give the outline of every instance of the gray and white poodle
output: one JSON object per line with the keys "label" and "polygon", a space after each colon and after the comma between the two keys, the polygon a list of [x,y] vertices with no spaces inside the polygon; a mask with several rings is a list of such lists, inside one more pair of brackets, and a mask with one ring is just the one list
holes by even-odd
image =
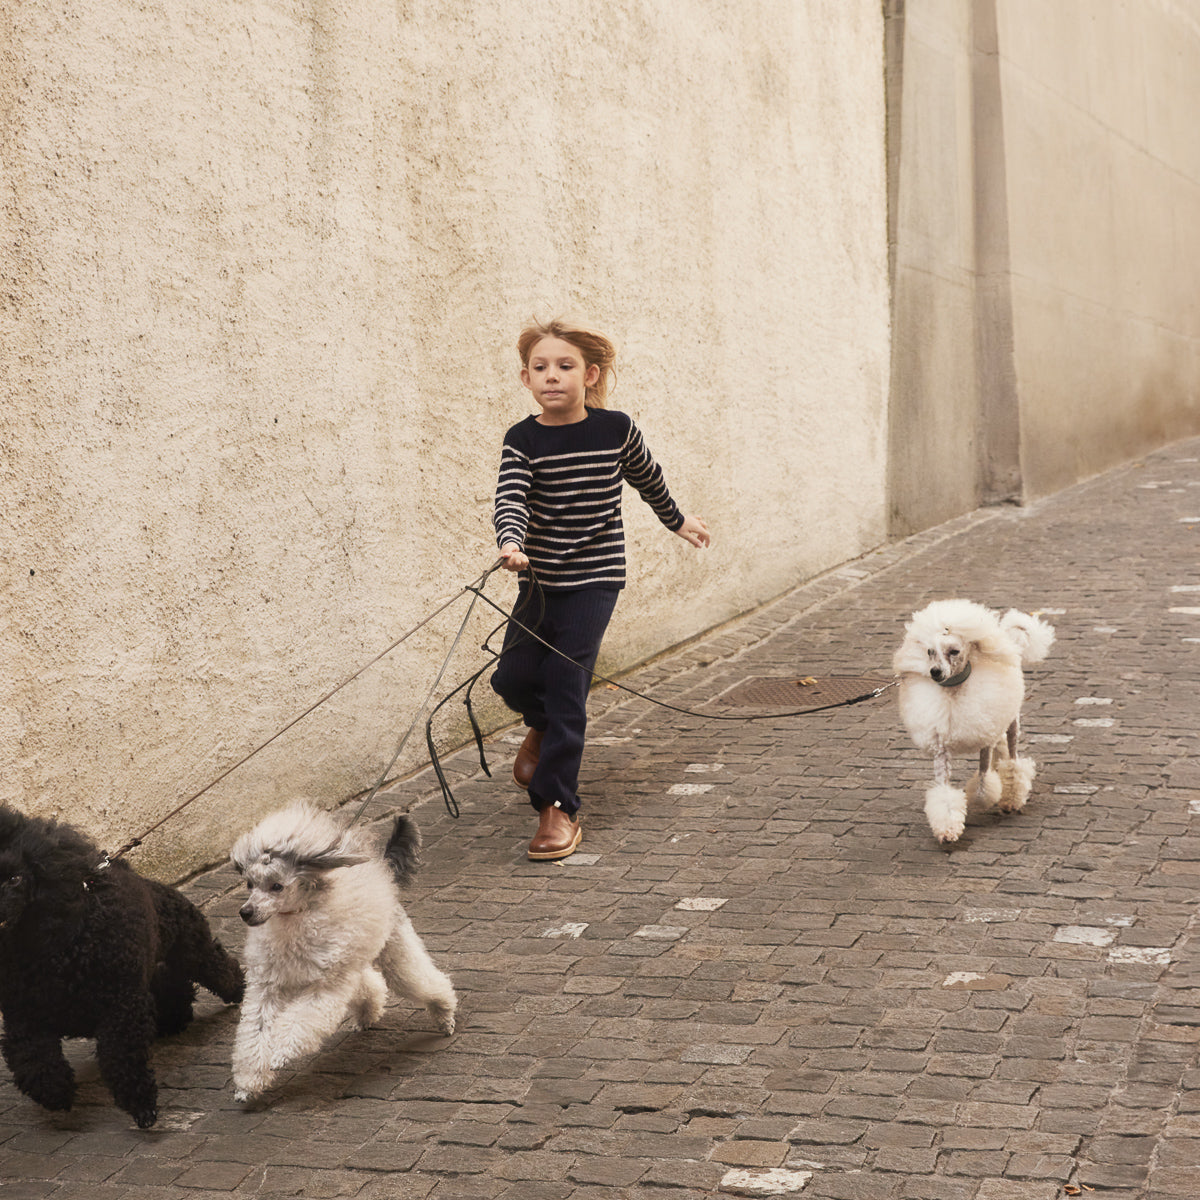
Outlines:
{"label": "gray and white poodle", "polygon": [[442,1033],[453,1034],[457,999],[450,980],[433,962],[400,902],[398,885],[411,881],[421,840],[415,824],[406,816],[397,817],[386,845],[380,849],[365,829],[346,829],[320,808],[299,802],[269,816],[235,843],[230,858],[246,880],[249,895],[239,914],[249,927],[243,955],[247,984],[233,1054],[233,1084],[238,1101],[253,1099],[271,1086],[281,1068],[317,1051],[347,1017],[359,1029],[379,1021],[389,988],[425,1006]]}

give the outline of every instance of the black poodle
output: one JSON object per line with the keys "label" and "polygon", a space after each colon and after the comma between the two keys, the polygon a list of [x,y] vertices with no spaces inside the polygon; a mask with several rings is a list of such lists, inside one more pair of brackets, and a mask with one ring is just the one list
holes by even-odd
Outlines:
{"label": "black poodle", "polygon": [[150,1061],[150,1046],[156,1035],[178,1033],[190,1023],[197,982],[229,1004],[242,1000],[244,981],[240,965],[212,936],[205,918],[179,891],[139,875],[121,859],[105,865],[95,844],[69,825],[27,816],[0,804],[0,1014],[5,1024],[0,1049],[19,1090],[49,1110],[69,1110],[76,1090],[73,1072],[62,1052],[61,1038],[94,1038],[101,1075],[118,1103],[145,1129],[157,1119],[157,1087]]}

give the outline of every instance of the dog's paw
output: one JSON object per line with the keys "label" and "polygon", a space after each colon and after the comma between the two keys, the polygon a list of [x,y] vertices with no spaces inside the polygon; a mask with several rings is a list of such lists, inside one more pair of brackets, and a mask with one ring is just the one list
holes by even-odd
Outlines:
{"label": "dog's paw", "polygon": [[1002,792],[998,805],[1000,811],[1007,814],[1019,811],[1023,809],[1030,794],[1033,780],[1036,774],[1036,764],[1031,758],[1020,757],[1001,763]]}
{"label": "dog's paw", "polygon": [[146,1129],[151,1127],[157,1122],[158,1114],[156,1106],[152,1106],[147,1108],[138,1108],[130,1111],[139,1129]]}
{"label": "dog's paw", "polygon": [[233,1078],[233,1092],[235,1101],[239,1103],[245,1103],[253,1101],[260,1097],[271,1085],[275,1077],[273,1072],[258,1069],[251,1071],[236,1072]]}
{"label": "dog's paw", "polygon": [[253,1102],[260,1098],[270,1085],[271,1078],[234,1079],[234,1089],[233,1093],[235,1102],[244,1104]]}
{"label": "dog's paw", "polygon": [[925,798],[925,811],[931,830],[940,843],[956,842],[965,830],[967,799],[964,791],[947,784],[938,784],[927,790]]}
{"label": "dog's paw", "polygon": [[446,1036],[452,1035],[456,1027],[456,1004],[437,1001],[430,1001],[427,1005],[427,1011],[434,1020],[439,1031]]}
{"label": "dog's paw", "polygon": [[376,1025],[381,1019],[385,1011],[386,987],[380,979],[378,989],[368,989],[366,993],[360,996],[350,1009],[349,1016],[351,1027],[357,1030],[366,1030]]}
{"label": "dog's paw", "polygon": [[1002,783],[1000,775],[994,770],[990,770],[981,777],[977,771],[968,782],[965,788],[969,812],[987,812],[996,808],[1002,796]]}

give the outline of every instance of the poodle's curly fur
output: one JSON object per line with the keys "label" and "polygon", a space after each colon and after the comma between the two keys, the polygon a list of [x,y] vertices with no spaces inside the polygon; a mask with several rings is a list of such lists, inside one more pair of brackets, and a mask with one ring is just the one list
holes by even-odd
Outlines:
{"label": "poodle's curly fur", "polygon": [[443,1034],[453,1034],[457,1001],[450,979],[434,964],[401,904],[397,884],[408,882],[416,870],[420,840],[416,825],[406,816],[398,817],[382,850],[366,830],[347,828],[316,806],[300,802],[271,815],[235,843],[230,856],[247,883],[248,896],[240,914],[249,927],[244,952],[248,988],[235,1041],[232,1069],[236,1100],[252,1100],[272,1085],[280,1068],[317,1050],[348,1016],[356,1028],[367,1028],[381,1017],[389,987],[425,1006]]}
{"label": "poodle's curly fur", "polygon": [[157,1120],[157,1089],[149,1051],[156,1035],[178,1033],[190,1023],[197,983],[231,1004],[241,1000],[244,978],[239,964],[214,938],[203,915],[177,890],[139,875],[123,859],[104,864],[98,847],[74,827],[0,806],[0,1013],[5,1024],[0,1049],[19,1090],[49,1110],[69,1110],[74,1098],[76,1080],[60,1046],[62,1038],[94,1038],[100,1071],[117,1104],[145,1129]]}
{"label": "poodle's curly fur", "polygon": [[[1053,627],[1036,617],[1011,608],[1002,616],[970,600],[938,600],[913,614],[892,663],[900,682],[899,700],[902,719],[916,747],[934,755],[934,783],[925,794],[925,812],[934,835],[943,843],[955,842],[963,834],[968,810],[1018,812],[1028,799],[1036,768],[1033,759],[1018,755],[1019,717],[1024,697],[1023,667],[1044,660],[1055,638]],[[963,791],[949,781],[952,754],[979,753],[979,769]]]}

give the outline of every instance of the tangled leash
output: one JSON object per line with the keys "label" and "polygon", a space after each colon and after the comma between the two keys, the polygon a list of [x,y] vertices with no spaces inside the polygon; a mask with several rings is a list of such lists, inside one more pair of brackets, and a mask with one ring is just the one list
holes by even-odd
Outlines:
{"label": "tangled leash", "polygon": [[[443,698],[430,713],[426,723],[426,741],[431,763],[440,786],[444,803],[451,816],[457,818],[460,811],[442,767],[433,739],[432,726],[437,712],[456,694],[465,689],[464,700],[476,745],[482,770],[490,778],[491,772],[486,760],[482,733],[471,705],[471,693],[479,678],[494,665],[502,653],[492,649],[488,643],[498,631],[508,625],[514,626],[558,657],[590,675],[592,679],[654,705],[682,715],[708,720],[749,722],[804,716],[859,704],[879,697],[898,684],[897,678],[854,697],[815,707],[766,713],[744,714],[728,714],[700,712],[660,700],[587,668],[559,650],[516,616],[518,609],[510,614],[483,593],[485,577],[476,585],[467,584],[465,588],[502,615],[503,619],[480,647],[492,657],[486,664]],[[541,587],[530,565],[531,596],[535,593],[541,596]],[[449,655],[438,678],[444,674],[449,661]]]}
{"label": "tangled leash", "polygon": [[[144,839],[172,819],[292,728],[428,624],[467,593],[483,587],[488,577],[502,564],[498,561],[473,584],[467,584],[352,674],[334,687],[270,737],[223,771],[137,837],[132,838],[113,854],[104,854],[98,869],[105,869],[114,861],[142,844]],[[440,681],[451,658],[448,654],[441,672],[423,703],[422,708]],[[384,774],[393,766],[409,736],[407,732]],[[368,797],[368,802],[376,794],[383,781],[382,776]],[[465,620],[451,649],[452,654],[466,624]],[[365,801],[353,820],[357,820],[367,802]]]}
{"label": "tangled leash", "polygon": [[476,581],[465,585],[397,639],[269,737],[111,855],[105,853],[97,869],[103,870],[138,846],[149,836],[282,736],[468,593],[472,595],[471,602],[438,672],[392,756],[348,823],[354,825],[380,790],[403,751],[421,715],[441,683],[458,648],[476,604],[481,600],[501,614],[502,620],[486,637],[481,647],[490,657],[486,664],[453,689],[429,712],[425,729],[427,749],[448,813],[456,819],[461,814],[442,766],[433,737],[433,719],[448,701],[465,690],[464,701],[483,772],[491,778],[484,748],[484,736],[471,704],[471,694],[477,681],[496,663],[502,652],[490,647],[490,640],[511,624],[554,654],[589,674],[593,680],[670,711],[704,720],[735,721],[775,720],[852,706],[876,698],[897,684],[896,680],[852,698],[816,707],[770,713],[726,714],[700,712],[663,701],[586,668],[557,649],[536,631],[544,615],[544,596],[532,566],[529,570],[531,585],[527,600],[530,607],[535,594],[542,611],[530,625],[520,618],[527,615],[520,604],[511,614],[483,593],[489,577],[505,563],[499,558]]}

